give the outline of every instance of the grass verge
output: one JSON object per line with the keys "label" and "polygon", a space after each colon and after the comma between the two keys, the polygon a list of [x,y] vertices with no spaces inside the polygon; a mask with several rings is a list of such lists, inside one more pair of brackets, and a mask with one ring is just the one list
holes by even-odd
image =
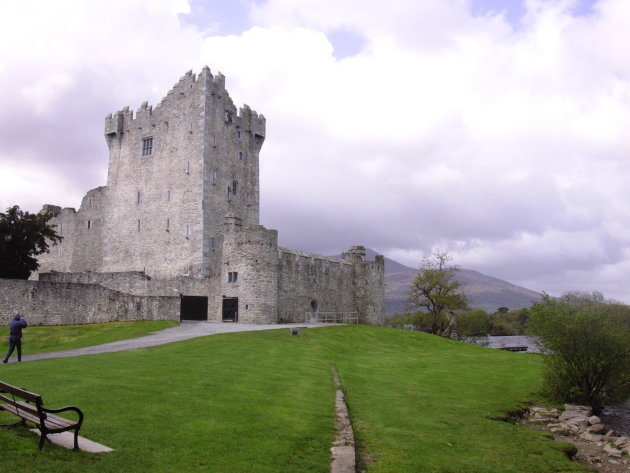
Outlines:
{"label": "grass verge", "polygon": [[351,326],[301,330],[299,337],[290,336],[286,329],[218,335],[128,352],[5,365],[0,375],[2,380],[42,393],[49,407],[76,404],[87,414],[83,435],[116,449],[112,454],[92,455],[47,446],[38,453],[34,436],[20,429],[0,432],[2,464],[6,471],[37,472],[108,472],[131,471],[135,473],[220,472],[328,472],[334,428],[334,389],[331,378],[331,364],[336,366],[343,385],[367,472],[530,473],[587,471],[565,457],[560,447],[537,432],[490,419],[517,407],[520,402],[536,398],[541,367],[540,358],[460,344],[424,334],[375,327]]}
{"label": "grass verge", "polygon": [[[104,344],[121,340],[140,337],[161,330],[179,325],[177,321],[135,321],[133,322],[114,322],[99,324],[92,324],[61,326],[30,326],[23,330],[23,348],[24,354],[33,354],[60,351]],[[2,349],[6,351],[7,344]]]}

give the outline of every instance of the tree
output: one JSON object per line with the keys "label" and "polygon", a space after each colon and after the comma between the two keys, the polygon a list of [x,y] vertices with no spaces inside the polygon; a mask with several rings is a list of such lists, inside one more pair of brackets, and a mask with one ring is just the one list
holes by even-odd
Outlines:
{"label": "tree", "polygon": [[467,308],[467,298],[461,287],[461,283],[454,278],[459,268],[448,264],[450,258],[447,252],[434,252],[433,254],[425,256],[420,266],[420,271],[409,290],[406,302],[409,309],[421,308],[427,311],[430,322],[430,332],[434,334],[449,336],[454,324],[454,318],[451,311]]}
{"label": "tree", "polygon": [[491,324],[490,317],[483,309],[477,308],[464,311],[458,313],[456,331],[458,339],[465,339],[485,336],[489,333]]}
{"label": "tree", "polygon": [[63,239],[56,233],[54,225],[48,225],[49,220],[53,217],[51,213],[44,213],[34,214],[22,211],[17,205],[7,209],[6,213],[0,213],[0,278],[28,279],[32,271],[38,270],[39,265],[35,256],[49,252],[49,243],[55,245]]}
{"label": "tree", "polygon": [[589,404],[597,414],[606,404],[624,400],[630,395],[630,307],[616,302],[607,300],[598,291],[591,294],[572,292],[557,300],[545,295],[542,301],[533,306],[530,313],[529,324],[530,331],[539,337],[539,344],[546,355],[544,377],[547,394],[556,401]]}

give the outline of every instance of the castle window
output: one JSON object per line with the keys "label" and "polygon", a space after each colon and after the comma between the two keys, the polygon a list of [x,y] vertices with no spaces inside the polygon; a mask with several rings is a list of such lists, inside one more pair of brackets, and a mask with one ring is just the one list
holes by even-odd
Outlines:
{"label": "castle window", "polygon": [[170,220],[168,217],[166,220],[166,231],[169,232],[170,230]]}
{"label": "castle window", "polygon": [[227,197],[228,201],[232,199],[232,188],[233,187],[229,186],[227,188]]}
{"label": "castle window", "polygon": [[246,203],[247,205],[251,205],[252,201],[252,196],[251,192],[248,192],[246,195]]}
{"label": "castle window", "polygon": [[242,139],[242,135],[241,130],[237,130],[236,135],[238,140],[241,140]]}
{"label": "castle window", "polygon": [[213,170],[212,173],[212,184],[216,184],[218,180],[218,174],[217,170]]}
{"label": "castle window", "polygon": [[153,139],[152,137],[142,138],[142,156],[148,156],[152,154],[153,143]]}
{"label": "castle window", "polygon": [[225,123],[231,123],[233,122],[232,113],[229,111],[225,111],[224,117]]}
{"label": "castle window", "polygon": [[215,237],[211,237],[211,249],[216,249],[217,245],[216,244],[216,239]]}
{"label": "castle window", "polygon": [[241,160],[241,162],[244,158],[244,154],[241,150],[240,152],[239,150],[238,155],[239,160]]}
{"label": "castle window", "polygon": [[138,204],[140,204],[141,200],[141,193],[138,189],[137,193],[137,197],[136,202]]}
{"label": "castle window", "polygon": [[217,145],[217,141],[215,136],[212,136],[211,141],[213,147],[216,147]]}
{"label": "castle window", "polygon": [[170,203],[171,199],[171,190],[167,190],[167,201],[169,201]]}
{"label": "castle window", "polygon": [[232,195],[236,196],[237,194],[238,182],[235,180],[233,180],[232,183]]}
{"label": "castle window", "polygon": [[228,283],[237,283],[238,279],[238,272],[228,272]]}
{"label": "castle window", "polygon": [[140,232],[141,228],[141,224],[140,219],[137,219],[137,232]]}
{"label": "castle window", "polygon": [[91,221],[89,220],[87,220],[87,229],[89,230],[91,227]]}

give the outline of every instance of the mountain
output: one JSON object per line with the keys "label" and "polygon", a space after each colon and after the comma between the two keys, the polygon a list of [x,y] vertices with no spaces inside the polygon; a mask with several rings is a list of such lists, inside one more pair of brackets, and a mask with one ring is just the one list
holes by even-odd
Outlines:
{"label": "mountain", "polygon": [[[511,309],[531,306],[533,301],[539,301],[543,296],[539,293],[481,273],[473,270],[460,268],[455,279],[461,282],[469,300],[469,307],[474,308],[480,308],[490,313],[495,312],[498,307],[507,307]],[[385,311],[387,315],[404,312],[404,301],[408,290],[419,270],[412,268],[385,257]],[[373,250],[366,249],[367,259],[373,259],[376,254]]]}

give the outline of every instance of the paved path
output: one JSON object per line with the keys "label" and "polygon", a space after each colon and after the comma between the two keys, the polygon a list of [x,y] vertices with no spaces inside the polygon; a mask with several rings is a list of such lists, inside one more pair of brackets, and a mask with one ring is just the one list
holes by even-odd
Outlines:
{"label": "paved path", "polygon": [[165,329],[143,337],[119,341],[95,346],[63,351],[22,356],[22,361],[31,361],[50,358],[60,358],[114,352],[149,347],[210,335],[222,333],[279,329],[287,329],[298,327],[317,327],[326,326],[331,324],[312,323],[294,324],[254,324],[211,322],[182,322],[179,326]]}

